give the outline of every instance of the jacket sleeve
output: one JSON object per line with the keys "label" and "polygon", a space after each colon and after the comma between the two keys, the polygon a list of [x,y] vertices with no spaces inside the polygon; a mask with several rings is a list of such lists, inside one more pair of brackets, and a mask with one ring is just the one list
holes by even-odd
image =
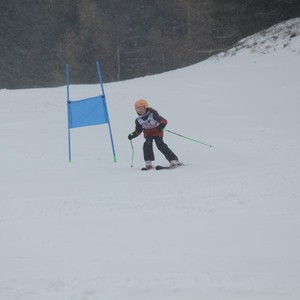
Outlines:
{"label": "jacket sleeve", "polygon": [[161,130],[167,125],[168,121],[166,119],[159,115],[160,114],[156,111],[154,111],[153,114],[154,121],[155,120],[160,123],[159,124],[157,127],[160,131]]}
{"label": "jacket sleeve", "polygon": [[137,120],[136,118],[135,123],[135,130],[134,132],[136,136],[140,135],[141,134],[143,130],[142,126]]}

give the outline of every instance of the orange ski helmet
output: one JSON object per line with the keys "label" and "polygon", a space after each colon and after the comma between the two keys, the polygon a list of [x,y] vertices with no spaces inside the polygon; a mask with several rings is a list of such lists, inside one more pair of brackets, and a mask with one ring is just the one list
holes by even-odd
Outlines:
{"label": "orange ski helmet", "polygon": [[147,101],[143,99],[140,99],[136,101],[135,104],[135,109],[137,109],[143,106],[146,108],[150,107],[149,106]]}

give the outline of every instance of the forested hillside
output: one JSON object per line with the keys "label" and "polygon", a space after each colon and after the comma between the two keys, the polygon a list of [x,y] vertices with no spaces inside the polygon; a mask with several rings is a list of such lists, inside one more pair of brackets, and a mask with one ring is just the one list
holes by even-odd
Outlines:
{"label": "forested hillside", "polygon": [[195,63],[230,47],[242,38],[284,20],[300,16],[300,0],[253,0],[249,1],[231,0],[46,0],[0,1],[0,41],[1,45],[0,60],[0,88],[15,88],[57,86],[65,84],[65,64],[70,63],[71,83],[92,83],[98,81],[95,69],[95,59],[101,61],[105,81],[115,81],[162,72]]}

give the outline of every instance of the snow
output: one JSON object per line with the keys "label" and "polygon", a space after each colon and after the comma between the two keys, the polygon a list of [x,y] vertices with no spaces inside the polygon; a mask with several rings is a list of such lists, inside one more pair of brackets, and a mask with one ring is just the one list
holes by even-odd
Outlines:
{"label": "snow", "polygon": [[[92,300],[97,299],[120,300],[243,299],[299,300],[300,294],[300,243],[298,231],[300,227],[300,122],[299,118],[300,18],[279,25],[242,41],[244,46],[183,69],[123,82],[104,84],[118,161],[114,164],[107,125],[72,129],[72,162],[68,163],[67,136],[66,87],[0,91],[1,180],[0,201],[0,299],[11,300]],[[143,137],[134,139],[134,167],[130,168],[132,151],[127,136],[134,128],[135,113],[133,103],[143,97],[169,121],[168,129],[213,145],[213,149],[165,132],[165,141],[186,165],[182,169],[141,172]],[[71,85],[71,99],[78,99],[101,94],[99,85]],[[269,45],[275,32],[278,36],[268,51],[257,51],[252,43],[255,36],[260,46],[264,37]],[[164,157],[155,149],[156,164],[166,164]]]}

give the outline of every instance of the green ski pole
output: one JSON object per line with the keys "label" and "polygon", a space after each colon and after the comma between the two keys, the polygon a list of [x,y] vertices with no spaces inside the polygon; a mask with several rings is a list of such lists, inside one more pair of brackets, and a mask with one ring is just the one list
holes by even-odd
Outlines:
{"label": "green ski pole", "polygon": [[173,134],[189,140],[194,142],[199,143],[203,145],[205,145],[209,147],[214,147],[210,144],[207,144],[195,139],[185,136],[181,134],[176,133],[167,129],[165,129],[163,130]]}
{"label": "green ski pole", "polygon": [[133,145],[132,140],[130,140],[132,151],[131,165],[131,169],[133,167],[134,155],[134,149]]}

